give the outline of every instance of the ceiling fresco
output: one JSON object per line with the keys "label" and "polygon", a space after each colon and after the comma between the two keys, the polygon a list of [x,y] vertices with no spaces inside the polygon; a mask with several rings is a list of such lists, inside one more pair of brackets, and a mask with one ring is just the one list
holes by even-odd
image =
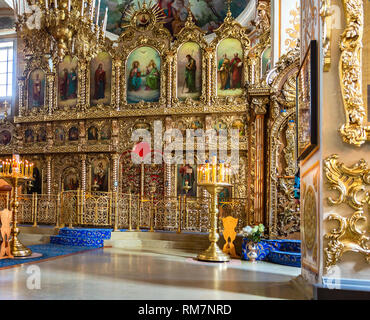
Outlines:
{"label": "ceiling fresco", "polygon": [[[169,29],[172,34],[176,34],[184,26],[187,16],[187,9],[190,1],[191,10],[196,24],[207,33],[211,33],[220,26],[226,16],[227,8],[227,1],[221,0],[164,0],[160,1],[152,0],[152,5],[156,3],[162,8],[165,15],[165,26]],[[118,35],[123,31],[122,25],[126,25],[129,17],[128,12],[130,8],[136,8],[144,3],[144,0],[101,0],[100,17],[102,20],[107,6],[109,11],[108,16],[107,30]],[[250,0],[239,0],[231,2],[231,10],[234,17],[238,17],[246,7]],[[146,0],[147,5],[150,2]]]}

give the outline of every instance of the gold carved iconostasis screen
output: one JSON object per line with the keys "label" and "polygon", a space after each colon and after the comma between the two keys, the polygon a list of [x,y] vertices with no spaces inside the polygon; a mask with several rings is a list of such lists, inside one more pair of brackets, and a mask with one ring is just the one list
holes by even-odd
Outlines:
{"label": "gold carved iconostasis screen", "polygon": [[[90,48],[84,51],[79,46],[73,54],[69,53],[52,59],[45,48],[26,48],[26,67],[19,81],[19,115],[14,119],[20,128],[19,152],[24,154],[51,153],[123,153],[133,147],[125,142],[128,138],[120,128],[126,121],[121,118],[174,115],[198,115],[202,118],[208,113],[247,113],[248,100],[247,85],[250,75],[248,57],[250,42],[246,30],[227,13],[224,23],[215,31],[215,38],[210,42],[206,42],[206,33],[196,26],[191,15],[174,39],[151,8],[142,8],[132,14],[130,22],[115,42],[107,38],[96,48]],[[84,185],[90,190],[101,190],[111,189],[114,178],[111,172],[101,180],[98,174],[114,168],[112,162],[87,160],[86,167],[83,171],[74,164],[62,169],[62,160],[60,166],[53,166],[54,184],[61,184],[59,168],[72,178],[63,182],[63,188],[71,190]],[[242,128],[242,140],[246,137],[246,116],[230,117],[230,124],[217,125],[217,121],[206,128],[206,121],[193,120],[189,128],[198,128],[198,123],[204,122],[204,129],[227,127]],[[164,168],[156,168],[152,173],[163,186],[165,172]],[[148,23],[142,26],[143,16],[148,17]],[[83,182],[84,171],[86,176],[87,182]],[[61,190],[60,186],[52,190]],[[243,149],[248,144],[243,142]],[[74,179],[73,171],[78,178]]]}
{"label": "gold carved iconostasis screen", "polygon": [[134,14],[130,24],[115,42],[106,38],[103,44],[91,52],[77,52],[53,59],[47,57],[44,52],[32,52],[27,57],[25,70],[19,82],[19,112],[18,121],[40,121],[41,114],[44,120],[59,120],[70,119],[74,117],[69,111],[80,113],[79,117],[91,114],[95,117],[100,113],[106,117],[108,109],[111,116],[137,115],[133,111],[138,109],[143,110],[142,114],[163,114],[165,109],[171,108],[174,113],[195,113],[209,111],[229,111],[231,107],[244,105],[248,102],[245,86],[249,81],[248,58],[250,42],[245,29],[229,15],[221,26],[215,31],[216,37],[211,43],[207,42],[203,31],[189,18],[184,27],[177,35],[173,43],[171,33],[159,23],[143,28],[138,23],[142,14],[156,15],[149,9],[143,9]]}

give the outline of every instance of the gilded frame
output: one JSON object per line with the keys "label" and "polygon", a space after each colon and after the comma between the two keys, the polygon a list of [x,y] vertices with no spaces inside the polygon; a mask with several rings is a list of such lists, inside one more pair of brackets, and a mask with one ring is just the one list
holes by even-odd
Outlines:
{"label": "gilded frame", "polygon": [[[19,105],[23,110],[24,115],[32,115],[47,114],[49,107],[49,93],[48,74],[50,73],[50,69],[45,59],[40,56],[36,56],[26,62],[26,66],[23,75],[24,81],[24,85],[22,89],[24,90],[23,95],[24,99],[23,101],[23,105]],[[29,106],[29,78],[33,71],[37,70],[38,69],[43,71],[45,75],[44,98],[44,104],[38,108],[34,108],[30,109]]]}
{"label": "gilded frame", "polygon": [[[296,107],[297,131],[297,157],[298,161],[303,160],[311,154],[319,144],[319,130],[318,126],[319,112],[318,83],[319,79],[318,74],[318,53],[317,40],[311,40],[311,42],[298,72],[296,85],[297,89]],[[302,117],[300,111],[305,103],[309,111],[309,141],[303,141],[304,144],[301,149],[300,134],[300,129],[305,121]],[[308,86],[307,91],[309,94],[309,101],[303,101],[301,87],[306,85]],[[307,83],[301,83],[300,78],[305,76],[304,71],[308,73]]]}
{"label": "gilded frame", "polygon": [[[172,96],[171,107],[178,109],[184,108],[184,111],[189,110],[189,107],[194,108],[203,107],[206,103],[207,99],[206,95],[207,91],[207,68],[206,68],[208,64],[206,51],[208,47],[208,45],[204,37],[205,32],[195,25],[195,24],[192,20],[192,16],[193,15],[189,14],[187,22],[185,23],[185,27],[177,34],[177,39],[174,43],[173,48],[174,53],[173,62],[172,83],[172,87],[171,98]],[[201,94],[198,101],[187,97],[183,102],[178,97],[178,90],[177,86],[178,78],[178,60],[177,60],[179,51],[183,44],[191,42],[198,44],[200,48],[201,54],[202,67],[201,82]]]}
{"label": "gilded frame", "polygon": [[72,60],[77,59],[77,96],[75,105],[64,106],[64,107],[60,106],[59,93],[60,88],[59,87],[59,69],[60,65],[68,55],[65,55],[61,61],[57,61],[54,65],[55,74],[55,78],[54,83],[55,83],[54,92],[54,98],[53,96],[55,102],[54,106],[54,110],[58,112],[78,111],[85,105],[85,95],[81,96],[84,92],[86,93],[86,62],[81,62],[77,55],[69,56]]}
{"label": "gilded frame", "polygon": [[345,123],[340,127],[339,131],[344,142],[360,147],[367,141],[370,141],[370,124],[367,122],[362,89],[362,54],[364,26],[364,11],[363,0],[342,0],[344,14],[346,23],[345,28],[341,36],[339,47],[341,52],[339,63],[339,76],[343,103],[345,115]]}
{"label": "gilded frame", "polygon": [[[104,110],[107,108],[114,110],[117,106],[116,92],[117,90],[116,67],[117,54],[113,48],[113,42],[109,39],[106,38],[103,46],[99,47],[97,54],[92,56],[88,59],[86,75],[86,108],[93,109]],[[91,75],[90,73],[92,60],[96,58],[99,53],[105,53],[109,54],[111,61],[111,89],[110,104],[103,104],[91,105]]]}
{"label": "gilded frame", "polygon": [[[117,66],[118,72],[117,77],[120,77],[119,93],[118,94],[120,98],[120,105],[115,107],[118,109],[130,111],[138,109],[158,109],[162,107],[170,107],[171,101],[168,97],[171,91],[167,82],[171,75],[171,65],[173,57],[170,51],[170,44],[172,37],[169,31],[164,27],[162,23],[156,23],[152,26],[144,30],[140,30],[133,25],[129,25],[123,33],[119,37],[116,48],[117,58],[123,62]],[[160,94],[158,102],[144,102],[144,101],[134,104],[127,104],[127,83],[126,79],[127,75],[127,64],[129,56],[132,52],[141,47],[151,47],[157,51],[161,60],[160,71],[161,69],[160,84]],[[150,12],[154,22],[156,19],[153,12]],[[134,14],[133,20],[139,14],[140,10]],[[143,11],[148,12],[144,7]]]}
{"label": "gilded frame", "polygon": [[[250,39],[248,38],[246,28],[241,26],[232,16],[230,11],[228,11],[227,15],[222,25],[215,31],[216,37],[210,44],[211,52],[210,60],[208,63],[208,83],[209,87],[208,90],[210,95],[209,99],[211,103],[216,105],[217,109],[224,105],[238,105],[245,104],[247,93],[246,84],[249,83],[248,57],[250,48]],[[243,53],[243,62],[242,91],[243,91],[242,95],[233,97],[233,96],[220,97],[217,93],[217,71],[218,73],[217,64],[217,51],[218,47],[222,41],[229,38],[238,40],[241,44]]]}

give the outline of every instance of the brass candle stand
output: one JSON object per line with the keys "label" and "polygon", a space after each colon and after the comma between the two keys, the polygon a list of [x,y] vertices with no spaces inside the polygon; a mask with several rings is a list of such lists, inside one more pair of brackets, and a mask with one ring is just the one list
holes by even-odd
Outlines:
{"label": "brass candle stand", "polygon": [[27,257],[31,255],[32,251],[21,243],[18,238],[19,232],[17,225],[17,217],[19,204],[18,199],[18,187],[27,181],[33,180],[33,163],[29,163],[28,161],[21,161],[13,156],[13,159],[4,161],[0,164],[0,179],[3,179],[7,182],[12,186],[12,202],[11,204],[13,217],[12,218],[13,225],[12,228],[12,236],[10,242],[10,249],[14,257]]}
{"label": "brass candle stand", "polygon": [[198,260],[214,262],[226,262],[230,261],[230,256],[224,253],[216,243],[219,239],[218,226],[218,193],[222,191],[226,187],[231,186],[231,169],[223,163],[217,164],[214,158],[213,164],[206,163],[205,165],[198,166],[198,185],[205,187],[211,196],[210,221],[209,236],[210,246],[204,251],[197,256]]}

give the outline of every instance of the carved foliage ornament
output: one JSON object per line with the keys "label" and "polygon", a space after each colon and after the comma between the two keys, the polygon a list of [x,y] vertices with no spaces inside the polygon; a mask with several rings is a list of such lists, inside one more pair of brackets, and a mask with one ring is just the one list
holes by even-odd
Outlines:
{"label": "carved foliage ornament", "polygon": [[339,192],[337,198],[328,197],[328,203],[332,206],[338,206],[342,204],[346,204],[355,210],[349,217],[344,217],[336,213],[332,213],[328,215],[327,220],[335,220],[338,224],[338,228],[333,229],[324,236],[328,241],[325,251],[326,256],[325,260],[326,264],[326,270],[337,264],[342,255],[347,251],[360,253],[364,255],[367,262],[370,263],[370,250],[369,245],[370,237],[366,234],[370,231],[365,229],[367,224],[367,218],[364,214],[366,207],[370,209],[370,169],[366,161],[362,159],[357,163],[350,167],[338,162],[338,155],[333,155],[324,160],[324,170],[329,183],[329,189]]}
{"label": "carved foliage ornament", "polygon": [[341,54],[339,64],[339,73],[341,89],[345,113],[345,122],[340,129],[341,134],[344,142],[352,144],[356,146],[361,146],[370,136],[370,127],[365,127],[366,115],[362,93],[362,45],[364,22],[363,0],[342,0],[345,15],[346,27],[341,36],[340,46]]}

